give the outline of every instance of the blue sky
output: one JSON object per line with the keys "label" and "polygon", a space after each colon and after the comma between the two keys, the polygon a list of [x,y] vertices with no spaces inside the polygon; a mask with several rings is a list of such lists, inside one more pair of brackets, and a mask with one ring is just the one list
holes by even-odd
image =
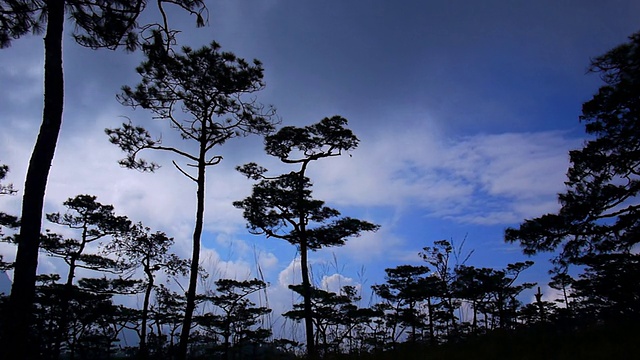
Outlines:
{"label": "blue sky", "polygon": [[[316,196],[344,213],[381,224],[381,231],[350,240],[346,246],[319,251],[311,257],[317,285],[362,284],[364,289],[383,280],[384,268],[421,261],[416,254],[435,240],[451,239],[458,244],[466,237],[465,251],[475,250],[468,264],[503,268],[509,262],[526,260],[517,246],[503,243],[503,230],[523,220],[557,210],[556,193],[563,191],[569,150],[580,146],[585,137],[578,119],[581,106],[601,85],[597,76],[586,74],[590,59],[625,41],[638,27],[638,1],[432,1],[209,1],[210,26],[196,30],[194,20],[172,13],[173,25],[183,30],[178,41],[197,48],[214,40],[240,57],[263,61],[267,88],[257,95],[259,101],[276,106],[283,125],[307,125],[336,114],[346,117],[362,144],[351,156],[319,162],[310,169]],[[151,121],[148,112],[125,109],[114,98],[122,85],[135,85],[139,80],[134,70],[142,55],[79,48],[67,34],[65,41],[66,104],[63,127],[47,190],[45,212],[60,211],[63,200],[84,193],[97,195],[100,202],[115,205],[116,211],[176,238],[177,253],[189,257],[195,200],[193,184],[172,168],[168,154],[147,154],[165,167],[154,174],[143,174],[119,168],[116,162],[123,155],[107,141],[102,129],[117,126],[125,116],[170,140],[174,134],[165,124]],[[260,138],[234,139],[219,149],[225,161],[208,172],[204,265],[216,276],[244,278],[256,276],[256,258],[271,285],[271,305],[291,306],[291,294],[287,289],[296,253],[291,245],[246,234],[241,213],[230,204],[249,195],[251,184],[232,169],[252,160],[280,172],[289,170],[263,154]],[[21,190],[30,152],[36,137],[42,110],[42,38],[26,37],[0,52],[0,125],[0,161],[12,167],[8,180]],[[536,257],[537,265],[522,278],[546,284],[546,255]],[[0,198],[1,210],[19,213],[20,196]],[[61,265],[42,257],[40,272],[58,271]],[[0,250],[10,260],[14,250],[3,244]]]}

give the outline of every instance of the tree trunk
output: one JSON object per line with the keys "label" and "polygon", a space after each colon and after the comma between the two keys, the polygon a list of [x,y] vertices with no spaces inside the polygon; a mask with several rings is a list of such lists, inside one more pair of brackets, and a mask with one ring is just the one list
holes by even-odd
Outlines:
{"label": "tree trunk", "polygon": [[300,245],[303,292],[304,311],[306,338],[308,359],[314,359],[317,357],[314,337],[313,320],[313,315],[311,303],[311,286],[309,276],[307,253],[308,251],[305,238]]}
{"label": "tree trunk", "polygon": [[428,323],[429,328],[429,332],[430,340],[431,345],[436,345],[435,333],[434,328],[434,312],[431,301],[430,295],[427,299],[428,318],[429,324]]}
{"label": "tree trunk", "polygon": [[413,300],[410,304],[409,308],[411,320],[411,334],[412,338],[411,341],[412,343],[416,343],[416,317],[414,313],[414,304]]}
{"label": "tree trunk", "polygon": [[[455,309],[453,305],[453,299],[452,295],[449,293],[447,294],[448,298],[448,307],[449,315],[452,327],[452,333],[457,336],[458,334],[458,329],[457,324],[455,320]],[[445,285],[448,286],[450,285]]]}
{"label": "tree trunk", "polygon": [[31,359],[28,349],[34,349],[29,344],[29,330],[32,320],[32,309],[35,296],[35,287],[37,266],[45,191],[50,168],[53,158],[62,121],[64,93],[62,58],[62,43],[65,0],[47,1],[47,28],[44,40],[45,52],[44,77],[44,100],[43,117],[38,136],[30,160],[25,182],[21,216],[21,225],[10,303],[11,309],[5,332],[5,348],[11,359]]}
{"label": "tree trunk", "polygon": [[69,270],[66,282],[61,295],[61,318],[60,318],[58,334],[56,336],[56,342],[54,345],[54,358],[59,359],[60,358],[62,343],[67,340],[69,324],[69,305],[73,295],[73,280],[75,276],[76,262],[79,254],[72,256],[69,262]]}
{"label": "tree trunk", "polygon": [[473,322],[472,326],[473,328],[474,334],[477,333],[477,303],[476,299],[474,299],[472,300],[473,312]]}
{"label": "tree trunk", "polygon": [[[206,136],[201,135],[200,148],[198,166],[197,187],[197,200],[196,221],[193,236],[193,249],[190,270],[190,279],[186,299],[186,304],[185,315],[181,331],[177,358],[180,360],[186,360],[187,355],[189,338],[193,314],[195,307],[195,301],[197,285],[201,242],[205,204],[205,175],[206,165],[205,161],[206,157]],[[203,126],[203,134],[205,130]]]}
{"label": "tree trunk", "polygon": [[148,311],[149,307],[151,293],[154,285],[154,278],[153,274],[150,269],[150,265],[147,263],[145,266],[145,272],[148,279],[148,283],[146,287],[143,302],[143,307],[141,317],[141,328],[140,337],[139,354],[139,358],[144,360],[148,359],[147,332]]}
{"label": "tree trunk", "polygon": [[301,169],[299,173],[298,195],[300,238],[301,268],[302,274],[303,296],[303,309],[305,321],[305,327],[307,347],[307,352],[308,358],[313,360],[317,358],[317,350],[315,344],[313,324],[313,315],[311,303],[311,285],[309,277],[308,260],[308,247],[306,233],[306,218],[304,208],[304,180],[306,169],[308,162],[303,162]]}

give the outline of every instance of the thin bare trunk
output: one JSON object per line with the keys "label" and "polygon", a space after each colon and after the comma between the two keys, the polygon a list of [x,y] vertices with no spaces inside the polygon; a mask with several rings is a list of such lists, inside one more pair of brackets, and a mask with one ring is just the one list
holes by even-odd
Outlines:
{"label": "thin bare trunk", "polygon": [[315,344],[313,324],[313,315],[311,301],[311,285],[309,276],[308,261],[308,247],[306,233],[306,215],[303,202],[304,202],[303,194],[304,188],[304,180],[306,169],[308,162],[303,162],[302,167],[299,173],[298,204],[299,208],[300,246],[303,293],[303,306],[305,322],[305,327],[307,347],[307,352],[308,358],[313,360],[317,358],[317,350]]}
{"label": "thin bare trunk", "polygon": [[197,188],[197,200],[196,221],[193,236],[193,249],[190,270],[190,279],[186,299],[186,304],[185,315],[180,336],[180,340],[177,357],[180,360],[186,360],[187,356],[189,338],[195,302],[198,276],[201,241],[205,204],[205,178],[206,164],[205,160],[207,143],[205,135],[201,135],[199,158],[198,165]]}
{"label": "thin bare trunk", "polygon": [[314,337],[313,320],[313,316],[311,304],[311,286],[309,276],[307,251],[308,252],[306,240],[303,240],[300,245],[302,278],[303,288],[304,315],[307,346],[307,354],[310,359],[314,359],[317,357]]}
{"label": "thin bare trunk", "polygon": [[148,358],[147,334],[147,330],[148,312],[150,300],[151,293],[154,285],[154,278],[148,263],[145,266],[145,272],[148,279],[148,283],[146,288],[144,297],[143,302],[143,306],[141,318],[140,344],[139,348],[140,358],[144,360]]}
{"label": "thin bare trunk", "polygon": [[431,296],[427,297],[427,303],[429,327],[429,331],[430,341],[432,345],[435,345],[436,343],[434,327],[434,311],[431,300]]}

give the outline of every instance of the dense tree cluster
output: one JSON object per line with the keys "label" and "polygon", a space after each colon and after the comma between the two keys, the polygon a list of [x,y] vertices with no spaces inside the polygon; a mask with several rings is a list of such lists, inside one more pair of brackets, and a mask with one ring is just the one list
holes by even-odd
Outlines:
{"label": "dense tree cluster", "polygon": [[10,302],[12,309],[9,313],[11,326],[2,330],[7,353],[12,357],[23,359],[28,357],[28,345],[26,341],[32,304],[34,300],[43,211],[47,182],[63,120],[64,95],[63,48],[62,41],[67,16],[72,26],[72,36],[79,45],[95,49],[102,48],[114,49],[123,47],[128,51],[132,51],[144,44],[161,43],[168,47],[175,42],[176,30],[171,28],[164,7],[168,5],[175,6],[196,16],[197,26],[204,26],[205,3],[201,0],[159,0],[155,3],[162,18],[145,24],[138,23],[149,2],[145,0],[104,1],[74,0],[49,1],[43,0],[2,0],[0,4],[0,48],[10,47],[12,41],[30,33],[37,34],[44,32],[44,102],[42,120],[27,171],[22,203],[20,237],[18,244]]}
{"label": "dense tree cluster", "polygon": [[[187,295],[170,279],[186,275],[189,261],[167,252],[173,240],[113,213],[112,207],[98,203],[94,196],[80,195],[65,202],[71,212],[64,214],[48,214],[50,221],[65,218],[76,225],[77,236],[68,238],[49,232],[45,233],[46,255],[62,259],[67,266],[67,273],[39,275],[31,341],[39,358],[48,359],[129,358],[164,359],[177,354]],[[617,291],[612,286],[605,295],[609,275],[630,284],[636,273],[628,273],[625,269],[593,268],[578,279],[572,281],[568,304],[541,301],[525,304],[519,295],[536,284],[518,282],[518,278],[533,262],[510,263],[503,269],[481,268],[462,263],[448,264],[454,248],[449,241],[441,240],[419,252],[426,265],[402,265],[386,269],[386,282],[372,286],[370,291],[375,301],[365,307],[361,306],[362,295],[369,291],[353,286],[343,286],[336,294],[311,283],[310,292],[311,315],[315,356],[323,358],[344,354],[355,356],[393,351],[404,344],[436,346],[506,330],[513,331],[536,325],[576,318],[576,314],[600,312],[614,305],[634,313],[632,305],[638,294]],[[275,338],[272,332],[271,308],[256,305],[257,295],[269,286],[260,279],[239,280],[220,278],[215,281],[215,286],[199,294],[193,323],[189,331],[189,358],[252,359],[295,356],[300,354],[295,332],[290,334],[291,338]],[[304,304],[304,285],[296,284],[289,287],[301,297],[283,316],[294,321],[305,321],[307,314]],[[597,295],[589,293],[595,285],[603,288]],[[102,238],[100,245],[91,247],[91,239]],[[82,269],[83,278],[75,276]],[[91,220],[79,223],[81,217]],[[640,269],[637,263],[628,266]]]}
{"label": "dense tree cluster", "polygon": [[[615,48],[592,61],[590,71],[598,73],[605,83],[591,99],[583,104],[580,120],[585,123],[586,132],[591,136],[582,149],[569,152],[571,165],[568,171],[566,185],[568,190],[558,196],[561,207],[558,213],[527,220],[517,228],[507,229],[505,237],[508,242],[519,242],[526,254],[555,250],[553,285],[566,294],[569,287],[576,303],[571,308],[582,310],[594,320],[612,317],[620,319],[637,316],[636,310],[640,304],[637,281],[631,281],[637,273],[640,220],[640,88],[640,32],[630,36],[630,41]],[[584,269],[576,280],[568,275],[572,266]]]}

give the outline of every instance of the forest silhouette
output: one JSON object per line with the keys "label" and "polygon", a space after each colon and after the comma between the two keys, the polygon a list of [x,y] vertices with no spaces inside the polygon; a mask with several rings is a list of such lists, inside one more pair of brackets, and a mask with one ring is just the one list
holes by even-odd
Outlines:
{"label": "forest silhouette", "polygon": [[[580,150],[571,151],[565,192],[558,195],[560,211],[524,221],[519,227],[505,230],[505,242],[519,244],[526,255],[553,252],[549,285],[561,295],[554,301],[545,300],[541,284],[520,281],[520,275],[533,265],[533,261],[513,262],[502,268],[473,267],[473,249],[464,249],[464,241],[437,240],[415,251],[423,265],[401,265],[385,269],[385,282],[370,287],[376,301],[363,306],[364,289],[347,285],[332,293],[311,280],[307,252],[345,244],[349,239],[379,229],[379,225],[346,216],[312,196],[313,182],[305,171],[317,161],[329,161],[358,147],[359,141],[342,116],[331,116],[306,126],[282,126],[274,108],[260,104],[254,95],[264,88],[262,64],[257,59],[250,62],[224,51],[216,41],[200,48],[178,47],[177,30],[170,28],[162,3],[171,3],[196,16],[202,26],[203,1],[159,1],[162,18],[156,24],[138,25],[136,21],[146,2],[124,1],[98,9],[83,1],[69,1],[70,7],[46,7],[42,1],[6,1],[0,8],[0,45],[7,48],[13,40],[46,26],[47,68],[53,60],[58,68],[45,69],[45,105],[42,133],[49,150],[35,148],[27,177],[38,176],[37,187],[27,179],[21,216],[0,212],[0,235],[4,242],[15,245],[19,255],[14,262],[0,261],[0,269],[16,273],[10,295],[0,298],[1,355],[8,359],[337,359],[429,359],[638,358],[637,323],[640,318],[640,258],[636,251],[640,233],[640,32],[629,36],[629,41],[592,60],[590,70],[605,82],[583,106],[580,118],[590,138]],[[75,35],[79,44],[93,48],[125,46],[129,50],[142,49],[146,60],[136,69],[142,80],[135,86],[124,85],[118,99],[122,105],[146,111],[149,119],[164,120],[186,143],[167,144],[133,121],[105,130],[108,140],[123,151],[122,167],[153,173],[160,165],[140,157],[150,150],[174,153],[185,163],[172,162],[176,170],[197,185],[191,259],[184,259],[171,252],[174,238],[123,215],[91,194],[80,194],[62,203],[67,212],[45,214],[48,223],[65,229],[64,235],[41,229],[44,189],[61,122],[62,92],[52,98],[49,86],[62,86],[61,47],[50,33],[61,35],[65,11],[70,11],[82,32]],[[282,316],[294,323],[304,322],[304,328],[276,338],[264,278],[214,279],[200,263],[207,171],[224,160],[215,150],[248,135],[264,137],[265,152],[293,170],[273,175],[255,162],[236,168],[254,183],[251,195],[232,204],[242,211],[250,234],[291,244],[301,254],[301,283],[289,286],[298,299]],[[35,274],[39,252],[65,263],[64,273]],[[19,189],[2,182],[0,196],[14,196]],[[529,303],[520,295],[527,289],[538,290]],[[0,166],[0,181],[8,174],[10,164]],[[180,288],[178,278],[188,278],[188,289]],[[144,301],[135,308],[129,300],[141,296]],[[138,337],[134,343],[122,343],[125,336]],[[305,342],[296,341],[298,331],[304,333]]]}

